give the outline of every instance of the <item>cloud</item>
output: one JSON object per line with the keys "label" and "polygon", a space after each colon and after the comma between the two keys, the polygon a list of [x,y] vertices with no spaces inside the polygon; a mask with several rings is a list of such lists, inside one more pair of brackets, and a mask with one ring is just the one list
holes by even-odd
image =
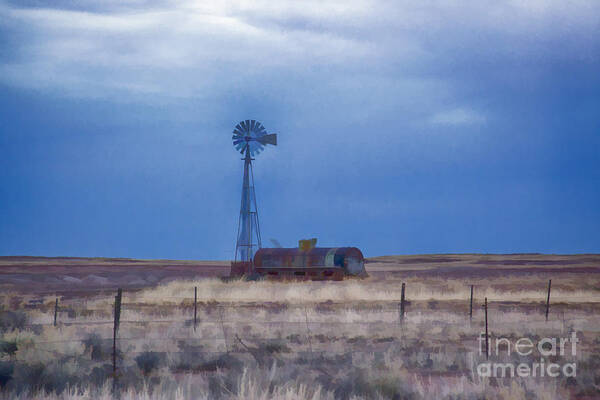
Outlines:
{"label": "cloud", "polygon": [[486,120],[485,116],[469,108],[455,108],[455,109],[439,112],[431,116],[430,123],[437,125],[463,125],[484,124]]}
{"label": "cloud", "polygon": [[[237,14],[249,8],[248,4],[244,7],[197,6],[191,2],[157,9],[120,11],[112,14],[47,8],[37,9],[4,7],[0,8],[5,29],[12,30],[16,39],[11,44],[15,57],[4,59],[0,66],[4,83],[20,86],[54,88],[75,94],[97,96],[100,87],[108,95],[115,91],[136,94],[159,93],[164,96],[187,97],[218,90],[229,90],[240,87],[240,83],[278,70],[299,71],[323,67],[341,67],[370,56],[368,47],[363,42],[326,31],[302,30],[289,30],[250,23]],[[306,13],[307,8],[293,8],[292,12],[307,18],[324,18],[340,11],[334,7],[320,14]],[[271,9],[275,16],[283,10]]]}
{"label": "cloud", "polygon": [[[0,48],[0,83],[19,88],[28,88],[65,96],[165,104],[196,100],[228,110],[233,102],[261,103],[293,110],[297,113],[335,120],[356,121],[374,119],[389,122],[399,115],[407,125],[473,125],[486,123],[493,111],[480,103],[486,95],[546,87],[554,78],[557,66],[574,65],[569,69],[579,77],[577,69],[592,71],[598,63],[598,3],[578,0],[567,7],[561,2],[502,2],[491,5],[459,1],[447,3],[397,2],[374,0],[319,2],[266,1],[206,2],[165,0],[150,2],[61,2],[33,7],[0,1],[0,29],[4,38]],[[468,105],[449,109],[447,104]],[[486,109],[486,116],[475,110]]]}
{"label": "cloud", "polygon": [[163,1],[150,4],[103,2],[67,3],[56,6],[26,7],[5,3],[0,6],[0,24],[5,41],[0,62],[1,79],[5,84],[54,90],[64,93],[90,97],[158,94],[169,97],[193,97],[209,93],[236,90],[259,80],[268,81],[274,74],[298,76],[318,84],[352,74],[374,77],[423,80],[435,77],[461,76],[474,70],[487,76],[511,64],[580,58],[584,60],[597,59],[594,33],[597,29],[597,3],[581,1],[567,7],[561,2],[527,3],[509,2],[490,5],[455,2],[422,6],[421,2],[396,3],[383,1],[279,2],[255,1],[227,2]]}

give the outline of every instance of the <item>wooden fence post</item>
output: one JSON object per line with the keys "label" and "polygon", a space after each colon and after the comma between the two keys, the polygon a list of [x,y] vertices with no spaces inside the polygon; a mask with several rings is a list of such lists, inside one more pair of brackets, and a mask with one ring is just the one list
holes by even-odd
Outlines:
{"label": "wooden fence post", "polygon": [[[305,315],[306,321],[307,335],[309,346],[309,350],[312,357],[312,349],[311,332],[309,327],[309,323],[308,316],[307,308],[305,306]],[[312,363],[312,359],[311,357],[311,361]]]}
{"label": "wooden fence post", "polygon": [[472,319],[473,311],[473,285],[471,285],[470,288],[470,309],[469,314],[470,320]]}
{"label": "wooden fence post", "polygon": [[405,283],[402,283],[401,290],[400,312],[400,322],[403,322],[405,313]]}
{"label": "wooden fence post", "polygon": [[116,363],[116,357],[117,349],[116,344],[118,332],[120,322],[121,304],[122,294],[122,290],[123,289],[119,288],[116,297],[115,295],[114,312],[113,339],[113,352],[112,356],[113,366],[113,390],[116,386],[116,372],[117,368]]}
{"label": "wooden fence post", "polygon": [[548,321],[549,309],[550,302],[551,284],[551,278],[548,283],[547,299],[545,317],[546,321]]}
{"label": "wooden fence post", "polygon": [[54,320],[53,325],[56,326],[57,324],[58,305],[58,296],[55,301],[54,316]]}
{"label": "wooden fence post", "polygon": [[218,306],[220,321],[223,333],[224,340],[226,349],[226,353],[229,354],[229,349],[228,345],[226,329],[224,324],[223,311],[223,306],[221,305]]}
{"label": "wooden fence post", "polygon": [[488,325],[488,310],[487,297],[485,297],[484,307],[485,311],[485,341],[486,347],[485,345],[486,351],[486,359],[489,359],[489,344]]}
{"label": "wooden fence post", "polygon": [[196,331],[197,321],[197,287],[194,287],[194,331]]}

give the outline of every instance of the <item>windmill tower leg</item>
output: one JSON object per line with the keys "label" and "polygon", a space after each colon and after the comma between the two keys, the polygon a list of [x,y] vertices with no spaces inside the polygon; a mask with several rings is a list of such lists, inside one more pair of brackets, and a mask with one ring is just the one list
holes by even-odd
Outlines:
{"label": "windmill tower leg", "polygon": [[253,272],[253,256],[255,251],[261,247],[261,243],[257,209],[252,170],[252,158],[247,150],[244,160],[244,170],[240,214],[238,226],[238,234],[236,248],[236,256],[235,263],[243,263],[243,273],[250,274]]}

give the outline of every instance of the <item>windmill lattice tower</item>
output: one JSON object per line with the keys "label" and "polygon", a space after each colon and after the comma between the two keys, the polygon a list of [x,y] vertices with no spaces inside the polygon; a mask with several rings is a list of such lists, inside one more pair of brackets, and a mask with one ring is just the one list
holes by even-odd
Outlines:
{"label": "windmill lattice tower", "polygon": [[267,144],[273,145],[277,145],[277,134],[267,134],[266,130],[262,124],[255,120],[245,120],[237,124],[234,129],[232,138],[234,147],[244,156],[244,168],[241,203],[235,255],[235,262],[248,263],[252,271],[252,264],[255,251],[262,246],[261,240],[257,205],[254,187],[254,182],[252,165],[253,157],[261,152]]}

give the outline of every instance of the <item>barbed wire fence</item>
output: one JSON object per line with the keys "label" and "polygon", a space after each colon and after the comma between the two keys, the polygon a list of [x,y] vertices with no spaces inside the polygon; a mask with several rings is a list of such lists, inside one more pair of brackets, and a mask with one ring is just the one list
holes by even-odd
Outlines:
{"label": "barbed wire fence", "polygon": [[[276,326],[296,326],[298,332],[304,331],[310,356],[313,357],[328,353],[328,349],[315,349],[313,345],[314,333],[312,328],[326,326],[388,326],[399,329],[401,338],[402,332],[410,322],[411,310],[410,292],[403,282],[400,304],[392,301],[379,303],[377,307],[330,303],[323,304],[317,303],[312,306],[319,313],[339,313],[339,306],[345,306],[349,310],[366,310],[382,314],[396,315],[397,319],[391,318],[375,320],[358,320],[346,321],[334,318],[322,320],[309,319],[308,304],[268,304],[266,307],[279,316],[274,319],[262,320],[257,318],[244,319],[231,315],[230,310],[255,309],[266,308],[264,304],[250,304],[207,302],[198,302],[197,288],[193,286],[193,296],[161,296],[161,300],[170,302],[169,306],[180,310],[185,316],[177,318],[161,317],[153,318],[148,314],[142,319],[127,319],[127,312],[134,311],[138,312],[157,307],[157,303],[131,302],[123,301],[122,290],[118,290],[113,304],[108,307],[87,307],[76,300],[55,298],[51,322],[46,323],[24,324],[25,328],[53,325],[57,329],[72,326],[113,326],[113,337],[99,337],[95,339],[105,343],[112,343],[113,378],[117,380],[119,363],[123,357],[133,357],[146,351],[128,349],[122,353],[119,348],[120,344],[139,341],[156,345],[165,343],[194,345],[219,342],[224,344],[225,351],[204,349],[169,351],[170,354],[209,354],[250,353],[245,341],[256,341],[257,337],[240,337],[240,332],[230,333],[231,327],[241,325],[254,326],[258,325],[269,328]],[[173,336],[158,338],[145,335],[121,337],[118,333],[121,325],[140,325],[146,327],[163,324],[180,324],[191,329],[187,336]],[[585,321],[585,317],[565,316],[564,312],[551,315],[550,322],[548,318],[550,303],[550,283],[546,302],[541,302],[539,314],[526,315],[526,323],[559,322],[563,324]],[[85,344],[88,339],[67,338],[69,339],[36,341],[27,345],[57,356],[66,355],[55,349],[49,349],[44,346],[65,343],[76,343]],[[201,336],[203,331],[196,328],[212,325],[221,329],[223,337],[193,337],[198,330]],[[111,319],[77,321],[77,313],[87,316],[96,314],[113,315]],[[471,285],[471,296],[463,301],[470,306],[464,314],[465,321],[473,321],[473,290]],[[286,318],[288,310],[298,310],[301,318],[294,319]],[[260,341],[281,340],[280,336],[261,336]],[[360,353],[366,350],[348,349],[346,353]],[[198,308],[205,310],[205,316],[198,318]],[[490,310],[494,310],[495,302],[489,302]],[[426,314],[432,310],[425,309],[418,312]],[[69,314],[67,319],[62,318],[65,311]],[[523,324],[524,321],[514,321],[513,324]],[[41,302],[40,307],[47,309]],[[476,321],[480,326],[483,321]],[[493,314],[490,321],[493,325]],[[122,311],[125,318],[121,319]]]}

